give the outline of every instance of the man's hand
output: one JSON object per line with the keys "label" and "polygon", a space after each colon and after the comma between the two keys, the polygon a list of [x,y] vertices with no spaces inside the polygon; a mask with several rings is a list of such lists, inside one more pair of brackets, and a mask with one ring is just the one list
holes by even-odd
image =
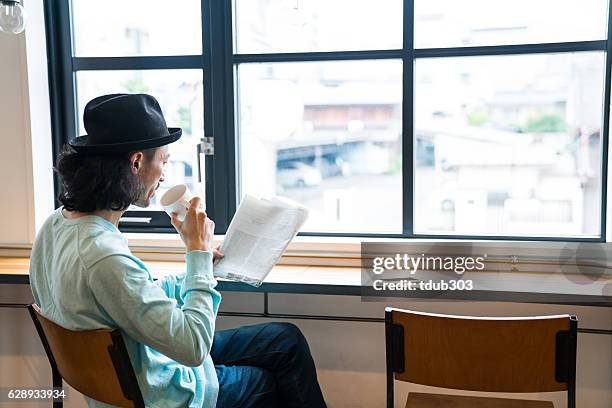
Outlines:
{"label": "man's hand", "polygon": [[216,245],[218,246],[213,249],[213,262],[215,262],[219,260],[224,257],[224,255],[220,250],[220,246],[222,245]]}
{"label": "man's hand", "polygon": [[172,213],[171,222],[179,234],[188,251],[197,250],[211,251],[214,233],[214,222],[207,217],[205,211],[199,207],[201,201],[199,197],[195,197],[190,200],[184,221],[179,221],[176,213]]}

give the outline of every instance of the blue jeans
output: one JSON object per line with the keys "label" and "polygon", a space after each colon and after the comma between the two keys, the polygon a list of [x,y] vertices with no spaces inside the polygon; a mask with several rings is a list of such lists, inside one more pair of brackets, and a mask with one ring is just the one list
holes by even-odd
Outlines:
{"label": "blue jeans", "polygon": [[270,408],[327,408],[317,380],[315,366],[306,340],[297,326],[289,323],[265,323],[220,331],[215,334],[211,351],[211,356],[216,368],[219,384],[219,394],[216,408],[249,408],[253,407]]}

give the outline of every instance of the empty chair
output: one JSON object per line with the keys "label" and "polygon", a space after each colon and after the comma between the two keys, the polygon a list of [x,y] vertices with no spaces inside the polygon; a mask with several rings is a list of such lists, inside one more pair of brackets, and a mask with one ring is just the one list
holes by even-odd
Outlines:
{"label": "empty chair", "polygon": [[[387,381],[387,407],[392,408],[394,401],[394,380],[444,388],[486,392],[525,393],[567,391],[568,408],[575,408],[577,318],[573,315],[497,318],[458,316],[426,313],[390,308],[386,308],[385,314]],[[553,407],[552,402],[418,393],[409,393],[406,408],[452,407],[457,408],[528,408]]]}
{"label": "empty chair", "polygon": [[[62,378],[75,389],[85,395],[98,401],[121,407],[145,407],[139,387],[124,343],[119,330],[104,329],[81,331],[74,331],[66,329],[45,318],[36,304],[31,304],[28,308],[51,365],[54,387],[62,387]],[[62,402],[53,402],[54,408],[63,407]]]}

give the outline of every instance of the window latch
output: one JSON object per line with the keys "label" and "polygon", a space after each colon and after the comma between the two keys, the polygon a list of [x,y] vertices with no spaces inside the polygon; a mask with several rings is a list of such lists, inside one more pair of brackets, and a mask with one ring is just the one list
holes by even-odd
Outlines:
{"label": "window latch", "polygon": [[201,142],[197,144],[197,153],[198,161],[197,159],[198,171],[198,182],[202,182],[202,164],[203,160],[200,156],[204,153],[204,161],[206,156],[214,156],[214,137],[202,137]]}
{"label": "window latch", "polygon": [[210,155],[210,156],[214,155],[214,137],[204,137],[200,140],[202,141],[197,146],[197,150],[198,154]]}

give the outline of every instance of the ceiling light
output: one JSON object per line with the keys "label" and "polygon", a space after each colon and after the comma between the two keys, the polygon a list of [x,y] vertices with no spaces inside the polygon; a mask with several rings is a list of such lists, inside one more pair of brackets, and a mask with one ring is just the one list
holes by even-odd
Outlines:
{"label": "ceiling light", "polygon": [[26,19],[25,10],[18,0],[0,0],[0,31],[9,34],[19,34],[25,29],[25,20]]}

